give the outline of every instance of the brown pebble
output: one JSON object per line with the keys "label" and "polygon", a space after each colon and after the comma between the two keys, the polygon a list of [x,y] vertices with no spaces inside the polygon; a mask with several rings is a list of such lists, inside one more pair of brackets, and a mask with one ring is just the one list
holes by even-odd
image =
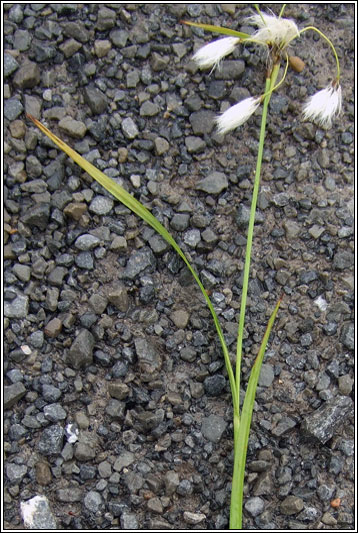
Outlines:
{"label": "brown pebble", "polygon": [[53,338],[57,337],[61,331],[62,329],[62,323],[60,319],[59,318],[55,318],[51,320],[50,320],[46,326],[45,327],[44,332],[46,336]]}
{"label": "brown pebble", "polygon": [[77,202],[70,202],[64,209],[64,214],[69,217],[77,221],[79,221],[84,213],[85,213],[87,209],[87,205],[85,203]]}
{"label": "brown pebble", "polygon": [[35,473],[37,482],[41,485],[45,486],[50,484],[52,480],[52,475],[51,470],[47,462],[43,461],[40,461],[36,464],[35,469]]}

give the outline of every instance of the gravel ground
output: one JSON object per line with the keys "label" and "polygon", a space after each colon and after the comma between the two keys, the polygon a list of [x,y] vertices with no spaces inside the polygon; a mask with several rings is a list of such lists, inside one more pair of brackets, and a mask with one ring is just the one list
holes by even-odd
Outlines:
{"label": "gravel ground", "polygon": [[[244,29],[243,18],[252,12],[248,4],[8,4],[4,5],[5,237],[4,256],[5,432],[5,529],[22,529],[31,505],[39,506],[33,529],[227,529],[232,465],[232,410],[227,376],[209,312],[181,261],[155,233],[118,203],[53,146],[24,117],[25,110],[39,118],[78,151],[134,194],[171,230],[201,276],[217,310],[232,354],[235,350],[236,321],[239,307],[247,220],[256,157],[260,111],[238,131],[223,138],[215,134],[213,117],[231,104],[262,91],[265,55],[251,46],[241,47],[214,72],[198,71],[190,57],[211,35],[179,24],[181,18]],[[316,25],[334,41],[341,62],[344,112],[328,132],[301,121],[300,110],[304,98],[329,84],[335,61],[327,43],[309,31],[292,48],[307,65],[301,74],[290,71],[284,84],[272,98],[256,229],[244,346],[243,384],[247,379],[269,315],[281,293],[285,295],[262,369],[248,450],[244,525],[246,529],[354,530],[353,433],[352,396],[354,331],[353,144],[354,4],[288,4],[285,16],[295,18],[299,26]]]}

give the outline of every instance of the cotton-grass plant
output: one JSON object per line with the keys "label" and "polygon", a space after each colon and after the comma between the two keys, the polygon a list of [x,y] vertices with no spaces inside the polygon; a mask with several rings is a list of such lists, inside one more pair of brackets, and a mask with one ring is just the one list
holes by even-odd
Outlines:
{"label": "cotton-grass plant", "polygon": [[[331,41],[318,29],[312,26],[299,29],[293,20],[282,17],[286,4],[284,4],[278,16],[261,12],[255,3],[256,13],[246,19],[246,23],[257,27],[252,35],[219,26],[183,21],[186,24],[226,36],[208,44],[197,51],[193,58],[200,68],[220,68],[220,62],[235,50],[238,45],[250,43],[265,47],[267,53],[265,90],[261,94],[247,98],[228,109],[216,118],[218,132],[225,134],[244,124],[262,104],[262,113],[258,151],[247,238],[240,311],[239,316],[235,369],[232,365],[229,353],[219,320],[209,296],[198,275],[173,237],[148,209],[122,187],[82,157],[32,116],[27,115],[43,133],[118,200],[147,223],[169,243],[185,263],[199,287],[211,313],[223,354],[231,391],[233,407],[234,447],[234,459],[230,511],[230,529],[241,529],[243,516],[243,494],[245,467],[249,433],[257,386],[262,363],[271,331],[282,299],[279,299],[271,315],[259,350],[251,370],[243,404],[240,410],[240,386],[242,351],[253,234],[256,209],[260,180],[268,107],[272,93],[277,90],[284,81],[290,64],[297,71],[301,71],[303,67],[302,60],[288,55],[288,46],[308,30],[316,31],[331,47],[336,61],[336,75],[329,85],[312,96],[304,103],[302,112],[303,120],[312,120],[326,128],[330,127],[334,118],[341,110],[340,68],[337,53]],[[281,80],[277,82],[282,59],[285,63]]]}

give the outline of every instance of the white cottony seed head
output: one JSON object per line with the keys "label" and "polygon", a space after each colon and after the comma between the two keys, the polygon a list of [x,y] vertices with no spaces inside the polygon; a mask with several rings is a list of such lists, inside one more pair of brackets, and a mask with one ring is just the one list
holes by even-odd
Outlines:
{"label": "white cottony seed head", "polygon": [[337,83],[335,84],[331,84],[324,89],[316,93],[308,99],[303,108],[303,117],[306,119],[315,121],[320,125],[326,128],[330,128],[332,124],[332,118],[340,113],[342,105],[342,93],[340,85]]}
{"label": "white cottony seed head", "polygon": [[208,68],[213,66],[217,66],[221,59],[234,51],[236,45],[240,42],[240,39],[232,37],[227,37],[225,38],[219,39],[208,44],[201,48],[194,54],[193,58],[198,64],[200,68]]}
{"label": "white cottony seed head", "polygon": [[259,29],[251,36],[250,40],[263,44],[273,44],[282,49],[286,47],[291,40],[299,36],[299,31],[297,26],[294,21],[290,19],[280,18],[273,15],[269,15],[265,13],[261,13],[261,15],[257,14],[247,18],[247,23],[257,26]]}
{"label": "white cottony seed head", "polygon": [[261,101],[261,97],[249,97],[228,109],[221,115],[216,119],[218,130],[218,132],[224,134],[232,130],[246,122],[259,106]]}

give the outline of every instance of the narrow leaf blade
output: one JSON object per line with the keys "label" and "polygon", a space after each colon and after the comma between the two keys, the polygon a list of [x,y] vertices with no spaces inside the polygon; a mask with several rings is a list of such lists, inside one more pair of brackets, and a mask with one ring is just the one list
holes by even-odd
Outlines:
{"label": "narrow leaf blade", "polygon": [[232,29],[214,25],[199,23],[197,23],[189,21],[180,21],[183,23],[190,26],[196,27],[215,33],[236,37],[241,39],[244,40],[250,37],[250,35],[243,32],[240,32]]}
{"label": "narrow leaf blade", "polygon": [[133,212],[140,217],[168,242],[176,252],[182,259],[191,273],[202,293],[211,313],[223,352],[225,364],[227,370],[232,394],[234,403],[236,401],[236,385],[228,350],[221,326],[214,308],[210,299],[199,277],[191,265],[186,256],[170,233],[166,229],[152,214],[148,209],[111,178],[107,176],[84,158],[49,130],[44,125],[31,115],[27,114],[28,118],[49,138],[76,163],[116,198]]}

